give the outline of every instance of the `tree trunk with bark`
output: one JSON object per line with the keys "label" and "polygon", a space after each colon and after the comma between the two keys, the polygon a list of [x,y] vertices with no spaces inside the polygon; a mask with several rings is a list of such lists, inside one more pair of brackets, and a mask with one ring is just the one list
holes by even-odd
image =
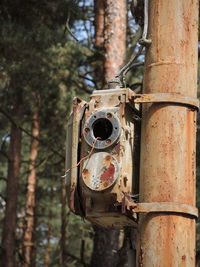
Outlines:
{"label": "tree trunk with bark", "polygon": [[33,116],[32,136],[33,136],[30,147],[29,170],[28,181],[27,189],[26,204],[25,227],[23,240],[24,252],[24,258],[25,262],[22,267],[28,267],[33,266],[32,254],[34,249],[34,242],[33,237],[35,225],[34,223],[35,221],[35,217],[36,195],[36,161],[38,153],[38,147],[39,141],[38,143],[39,131],[39,117],[37,112]]}
{"label": "tree trunk with bark", "polygon": [[100,227],[94,226],[94,231],[95,233],[93,241],[94,243],[93,248],[93,252],[91,262],[91,267],[114,267],[117,265],[118,259],[118,247],[119,235],[119,231],[109,229],[105,229]]}
{"label": "tree trunk with bark", "polygon": [[104,29],[105,9],[105,0],[95,0],[94,3],[94,13],[95,19],[94,23],[95,29],[95,45],[96,51],[95,60],[94,71],[95,79],[97,87],[96,89],[102,89],[104,84],[104,82],[102,78],[103,76],[103,68],[102,63],[104,56],[103,58],[104,44]]}
{"label": "tree trunk with bark", "polygon": [[[126,0],[95,0],[95,44],[99,46],[103,46],[105,54],[104,56],[103,71],[103,75],[100,77],[104,84],[105,85],[108,81],[112,79],[117,75],[125,60],[126,52],[126,39],[127,17],[127,13]],[[109,229],[105,229],[100,227],[95,226],[94,229],[95,234],[94,237],[94,244],[91,262],[91,266],[99,267],[103,267],[116,266],[118,261],[118,251],[119,231]],[[99,79],[98,72],[96,77]]]}
{"label": "tree trunk with bark", "polygon": [[105,0],[95,0],[94,3],[94,11],[95,19],[94,23],[95,27],[95,46],[98,47],[102,48],[104,43],[104,26],[105,8]]}
{"label": "tree trunk with bark", "polygon": [[126,40],[127,18],[127,5],[125,0],[105,0],[105,12],[104,35],[104,50],[105,54],[104,61],[104,80],[105,84],[116,76],[124,63],[126,54]]}
{"label": "tree trunk with bark", "polygon": [[66,258],[66,248],[67,242],[66,244],[67,238],[67,205],[66,198],[67,200],[66,188],[66,184],[65,179],[62,179],[61,190],[61,229],[60,246],[60,266],[65,266]]}
{"label": "tree trunk with bark", "polygon": [[45,265],[44,263],[44,267],[49,267],[50,261],[51,248],[51,244],[50,240],[51,242],[52,228],[52,213],[50,209],[49,214],[48,228],[47,235],[47,242],[45,250],[44,261]]}
{"label": "tree trunk with bark", "polygon": [[[1,267],[15,267],[15,252],[16,248],[15,243],[15,235],[17,214],[17,210],[18,192],[20,175],[21,153],[21,143],[22,135],[21,131],[16,124],[12,123],[11,129],[10,140],[9,153],[8,172],[7,177],[6,200],[5,218],[4,218],[2,238],[2,244]],[[18,105],[15,109],[15,116],[12,117],[17,121],[20,121],[21,117],[20,107]]]}

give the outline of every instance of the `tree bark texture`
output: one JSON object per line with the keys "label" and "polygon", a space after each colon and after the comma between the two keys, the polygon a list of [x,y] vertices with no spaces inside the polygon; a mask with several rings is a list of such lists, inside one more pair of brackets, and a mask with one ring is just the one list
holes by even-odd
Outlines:
{"label": "tree bark texture", "polygon": [[94,66],[94,72],[97,89],[101,89],[103,88],[103,84],[104,82],[102,78],[103,76],[103,67],[102,63],[104,56],[103,57],[104,43],[104,28],[105,8],[105,0],[95,0],[94,3],[94,14],[95,18],[94,22],[95,30],[95,46],[96,52]]}
{"label": "tree bark texture", "polygon": [[95,0],[94,3],[94,11],[95,19],[94,23],[95,27],[95,46],[98,47],[103,47],[104,41],[104,24],[105,6],[105,0]]}
{"label": "tree bark texture", "polygon": [[33,235],[35,226],[34,223],[35,217],[36,195],[36,161],[38,153],[38,147],[39,141],[38,143],[39,131],[39,117],[37,112],[33,116],[32,137],[30,148],[29,168],[28,183],[27,188],[26,205],[25,226],[23,242],[24,250],[24,256],[25,262],[22,267],[28,267],[33,266],[32,263],[32,253],[34,248]]}
{"label": "tree bark texture", "polygon": [[[20,174],[21,152],[21,141],[22,137],[21,130],[13,123],[11,127],[10,141],[9,154],[8,171],[7,176],[6,201],[5,217],[3,226],[2,241],[2,252],[1,263],[0,263],[2,267],[15,267],[15,231],[16,227],[17,209],[18,193]],[[15,111],[15,120],[18,121],[20,120],[20,110],[18,106]]]}
{"label": "tree bark texture", "polygon": [[105,0],[105,14],[104,37],[104,50],[105,54],[104,63],[104,79],[105,83],[112,79],[117,75],[125,60],[126,52],[126,40],[127,18],[127,8],[125,0]]}
{"label": "tree bark texture", "polygon": [[118,261],[118,254],[117,256],[118,249],[119,231],[101,228],[94,225],[94,229],[95,233],[93,242],[94,242],[93,252],[91,262],[91,267],[115,267]]}
{"label": "tree bark texture", "polygon": [[64,266],[66,259],[66,251],[67,229],[67,208],[66,204],[67,206],[66,198],[67,200],[66,189],[66,183],[64,179],[62,179],[61,190],[61,229],[60,246],[60,265],[63,266]]}
{"label": "tree bark texture", "polygon": [[[53,212],[49,211],[49,218],[48,225],[47,238],[47,242],[45,250],[44,261],[45,262],[44,266],[47,267],[49,266],[50,262],[51,245],[50,240],[51,240],[52,230],[52,213]],[[63,266],[62,264],[61,266]]]}

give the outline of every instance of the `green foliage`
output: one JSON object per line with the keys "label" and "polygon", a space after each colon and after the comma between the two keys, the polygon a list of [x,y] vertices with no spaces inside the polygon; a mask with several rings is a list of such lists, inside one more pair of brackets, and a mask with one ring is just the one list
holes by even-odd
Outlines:
{"label": "green foliage", "polygon": [[[77,95],[86,100],[90,97],[86,92],[90,86],[95,88],[96,84],[93,80],[93,70],[102,60],[102,52],[95,49],[93,43],[94,34],[93,23],[93,7],[90,1],[61,0],[57,1],[50,0],[32,1],[18,0],[14,1],[8,0],[2,0],[0,5],[0,94],[1,108],[9,114],[13,115],[15,104],[19,101],[22,111],[22,119],[15,122],[24,129],[23,135],[21,173],[18,212],[17,245],[16,252],[22,247],[22,238],[25,209],[25,201],[29,159],[29,153],[31,137],[27,133],[31,133],[32,115],[35,111],[39,111],[40,121],[40,135],[39,154],[37,160],[37,208],[36,213],[37,217],[36,238],[37,256],[36,261],[38,266],[44,266],[44,260],[48,242],[49,229],[51,226],[50,241],[50,266],[54,267],[59,266],[61,227],[61,177],[64,173],[65,141],[67,119],[70,113],[72,98]],[[67,211],[67,218],[66,267],[81,266],[80,259],[81,241],[85,240],[85,262],[89,264],[92,247],[93,230],[88,222],[84,222],[81,218],[75,216]],[[0,222],[2,226],[5,208],[5,189],[7,172],[9,137],[11,121],[0,112]],[[127,75],[127,81],[130,85],[136,82],[141,82],[143,67],[135,69]],[[197,153],[197,206],[200,207],[200,149]],[[80,39],[79,43],[73,40],[72,35],[65,28],[66,21],[72,32]],[[131,38],[129,38],[130,44],[128,54],[134,49]],[[198,130],[198,149],[200,146],[200,135]],[[0,235],[2,230],[0,226]],[[198,240],[198,249],[200,245]]]}
{"label": "green foliage", "polygon": [[[73,97],[77,95],[83,98],[88,98],[83,88],[88,87],[83,78],[80,82],[79,76],[88,69],[87,59],[92,53],[90,49],[69,39],[70,33],[64,33],[65,24],[68,20],[69,27],[73,27],[75,20],[83,18],[83,13],[76,1],[65,0],[57,1],[30,1],[18,0],[14,1],[2,1],[0,5],[0,48],[1,52],[0,59],[0,98],[2,109],[12,116],[17,101],[20,105],[22,110],[22,119],[15,122],[24,129],[23,137],[21,175],[18,210],[17,248],[17,253],[22,246],[23,227],[25,211],[25,201],[29,159],[29,151],[31,138],[27,133],[31,133],[32,115],[35,111],[39,111],[40,121],[40,136],[39,155],[37,159],[37,208],[36,212],[37,218],[36,236],[37,260],[38,266],[43,266],[48,242],[49,228],[51,226],[50,241],[50,266],[59,266],[61,226],[61,205],[60,201],[61,187],[61,176],[64,172],[65,143],[67,118],[69,114]],[[91,250],[91,237],[89,224],[83,224],[80,219],[72,215],[67,215],[67,238],[66,251],[70,250],[70,256],[65,256],[75,264],[80,256],[80,237],[86,240],[86,249],[85,260],[89,261]],[[3,199],[5,196],[5,180],[7,172],[10,120],[1,114],[0,121],[1,126],[0,177],[0,187]],[[1,223],[4,215],[5,202],[1,198],[0,215]]]}

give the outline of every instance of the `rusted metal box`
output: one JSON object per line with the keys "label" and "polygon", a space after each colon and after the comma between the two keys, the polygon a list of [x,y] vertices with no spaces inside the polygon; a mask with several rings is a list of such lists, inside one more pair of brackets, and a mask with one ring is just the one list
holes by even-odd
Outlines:
{"label": "rusted metal box", "polygon": [[94,91],[91,97],[91,101],[88,103],[77,98],[74,99],[73,106],[73,110],[68,125],[66,161],[66,180],[68,192],[68,200],[71,211],[86,218],[94,224],[99,225],[104,227],[121,228],[125,226],[131,226],[135,225],[137,220],[126,206],[126,199],[133,199],[136,201],[138,190],[139,154],[139,150],[140,112],[138,107],[129,102],[129,89],[115,89],[99,91]]}

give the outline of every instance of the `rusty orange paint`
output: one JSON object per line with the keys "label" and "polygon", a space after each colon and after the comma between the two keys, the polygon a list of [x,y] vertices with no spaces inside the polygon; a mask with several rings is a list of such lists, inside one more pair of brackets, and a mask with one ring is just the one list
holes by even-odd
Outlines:
{"label": "rusty orange paint", "polygon": [[118,156],[120,154],[120,150],[121,146],[119,142],[117,145],[116,143],[116,147],[115,145],[114,150]]}
{"label": "rusty orange paint", "polygon": [[110,156],[112,155],[107,155],[105,158],[105,160],[110,162],[112,157]]}
{"label": "rusty orange paint", "polygon": [[103,183],[104,187],[106,187],[113,183],[114,179],[115,168],[113,164],[111,162],[109,166],[106,170],[105,168],[105,170],[100,177],[101,182]]}
{"label": "rusty orange paint", "polygon": [[[157,202],[171,202],[187,204],[196,207],[195,198],[196,194],[195,187],[195,156],[196,112],[193,108],[186,106],[182,103],[178,104],[174,103],[143,103],[141,139],[140,194],[139,202],[144,202],[148,203]],[[149,1],[149,37],[152,41],[151,47],[147,49],[146,56],[144,80],[144,94],[170,93],[174,93],[182,95],[192,99],[196,98],[197,84],[198,34],[197,35],[198,23],[198,0],[177,1],[171,0],[158,0],[156,1]],[[139,222],[139,241],[137,253],[137,266],[150,267],[188,266],[195,267],[195,219],[183,214],[175,214],[170,213],[149,213],[140,215]]]}
{"label": "rusty orange paint", "polygon": [[82,174],[82,175],[84,179],[85,180],[89,180],[90,178],[89,172],[88,169],[83,169]]}

